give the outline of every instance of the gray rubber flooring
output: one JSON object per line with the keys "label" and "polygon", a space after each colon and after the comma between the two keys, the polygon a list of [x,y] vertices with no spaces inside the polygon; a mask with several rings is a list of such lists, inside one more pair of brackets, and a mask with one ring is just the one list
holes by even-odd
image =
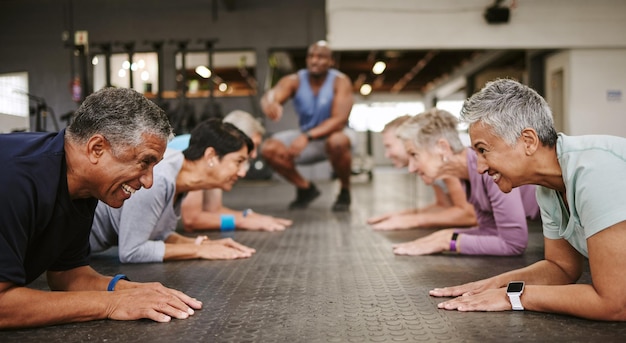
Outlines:
{"label": "gray rubber flooring", "polygon": [[[205,307],[189,319],[160,324],[147,320],[125,322],[106,320],[33,329],[0,332],[0,342],[619,342],[626,338],[626,323],[597,322],[557,315],[529,312],[467,313],[439,310],[435,307],[440,299],[430,297],[427,292],[435,287],[464,283],[530,264],[542,258],[543,250],[540,225],[531,224],[530,243],[526,253],[518,257],[470,257],[443,254],[419,257],[393,256],[390,245],[429,234],[432,230],[374,232],[364,223],[370,215],[416,206],[415,181],[412,176],[395,172],[375,172],[372,182],[354,182],[353,187],[353,204],[351,213],[331,213],[330,207],[339,186],[331,181],[317,183],[324,193],[308,210],[286,211],[286,205],[294,196],[294,189],[279,181],[243,181],[224,197],[226,204],[236,208],[250,207],[259,212],[292,218],[295,224],[285,232],[274,233],[236,231],[233,238],[258,250],[251,259],[231,261],[188,261],[159,264],[124,265],[119,263],[115,249],[93,257],[92,266],[104,274],[126,273],[134,281],[157,281],[202,300]],[[46,289],[45,281],[38,279],[31,287]],[[588,269],[580,282],[590,282]],[[211,238],[220,238],[220,232],[210,232]]]}

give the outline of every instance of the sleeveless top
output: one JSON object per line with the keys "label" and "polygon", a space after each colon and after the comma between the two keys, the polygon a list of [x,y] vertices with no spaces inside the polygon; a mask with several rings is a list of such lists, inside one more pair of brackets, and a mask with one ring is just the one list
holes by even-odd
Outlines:
{"label": "sleeveless top", "polygon": [[326,78],[317,95],[314,95],[309,82],[309,73],[307,69],[298,70],[299,86],[293,99],[294,106],[299,117],[299,124],[301,131],[305,132],[317,126],[322,122],[330,117],[332,104],[334,96],[334,84],[335,78],[339,75],[339,71],[331,68],[328,71]]}

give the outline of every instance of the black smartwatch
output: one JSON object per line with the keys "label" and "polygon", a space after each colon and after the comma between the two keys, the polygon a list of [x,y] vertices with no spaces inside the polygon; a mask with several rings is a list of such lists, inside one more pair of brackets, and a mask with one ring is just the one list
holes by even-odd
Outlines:
{"label": "black smartwatch", "polygon": [[522,306],[520,298],[523,293],[525,284],[523,281],[513,281],[508,283],[507,290],[507,295],[509,298],[513,310],[524,310],[524,307]]}

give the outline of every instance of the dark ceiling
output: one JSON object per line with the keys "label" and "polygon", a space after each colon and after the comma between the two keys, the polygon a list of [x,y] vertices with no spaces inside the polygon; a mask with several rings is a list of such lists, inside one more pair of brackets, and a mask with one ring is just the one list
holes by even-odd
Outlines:
{"label": "dark ceiling", "polygon": [[[423,94],[444,83],[458,74],[474,74],[491,69],[506,69],[525,70],[525,52],[521,50],[471,50],[388,50],[366,51],[334,51],[335,66],[352,80],[355,92],[358,92],[362,84],[367,83],[372,86],[372,93],[419,93]],[[305,67],[306,50],[299,49],[281,51],[291,58],[291,70],[282,72],[290,72]],[[384,61],[387,66],[383,74],[375,75],[372,71],[372,67],[376,61]]]}
{"label": "dark ceiling", "polygon": [[[402,94],[400,93],[423,94],[428,93],[452,80],[460,77],[473,78],[481,73],[496,70],[514,70],[516,75],[527,70],[527,53],[523,50],[487,50],[483,49],[447,50],[419,50],[379,50],[357,51],[334,51],[335,66],[352,80],[355,93],[358,93],[361,86],[366,83],[372,86],[372,94],[381,93]],[[281,63],[275,63],[270,56],[270,76],[272,86],[282,76],[305,67],[306,48],[277,50],[269,55],[281,54]],[[240,89],[244,88],[251,94],[264,92],[258,87],[254,87],[255,83],[250,76],[256,74],[254,69],[240,69],[219,70],[216,66],[215,71],[231,84]],[[509,9],[499,7],[503,0],[494,0],[494,4],[485,11],[485,19],[490,23],[508,22]],[[372,71],[372,67],[376,61],[384,61],[387,65],[386,69],[381,75],[375,75]],[[234,11],[240,5],[237,0],[222,0],[227,11]],[[466,94],[472,92],[478,83],[467,83],[465,87]],[[218,3],[214,0],[212,9],[215,18],[217,18]],[[499,77],[507,76],[504,71]]]}
{"label": "dark ceiling", "polygon": [[[424,94],[460,76],[470,77],[489,70],[517,70],[523,72],[526,68],[526,52],[522,50],[468,50],[387,50],[365,51],[334,51],[335,66],[349,77],[354,85],[354,90],[357,94],[361,86],[365,83],[372,85],[372,94]],[[254,77],[255,67],[239,68],[214,66],[215,75],[226,82],[236,91],[234,95],[238,95],[259,93],[258,84]],[[280,77],[305,67],[306,49],[286,49],[274,51],[270,54],[275,60],[270,59],[272,85],[276,83]],[[387,66],[382,75],[375,75],[372,71],[372,67],[376,61],[384,61]],[[195,73],[192,68],[188,72],[188,77],[193,78]]]}
{"label": "dark ceiling", "polygon": [[[344,52],[338,53],[338,67],[352,79],[357,89],[364,83],[372,85],[374,91],[395,93],[404,92],[424,92],[433,81],[451,73],[456,67],[467,63],[481,52],[470,50],[448,51],[430,50],[432,51],[392,51],[370,52]],[[371,70],[376,61],[383,61],[388,66],[382,74],[376,76]]]}

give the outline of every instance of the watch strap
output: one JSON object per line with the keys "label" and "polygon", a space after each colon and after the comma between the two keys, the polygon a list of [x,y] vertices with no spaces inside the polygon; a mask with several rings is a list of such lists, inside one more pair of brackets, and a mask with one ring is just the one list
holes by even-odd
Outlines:
{"label": "watch strap", "polygon": [[520,294],[507,294],[509,298],[513,310],[524,310],[524,308],[521,303]]}

